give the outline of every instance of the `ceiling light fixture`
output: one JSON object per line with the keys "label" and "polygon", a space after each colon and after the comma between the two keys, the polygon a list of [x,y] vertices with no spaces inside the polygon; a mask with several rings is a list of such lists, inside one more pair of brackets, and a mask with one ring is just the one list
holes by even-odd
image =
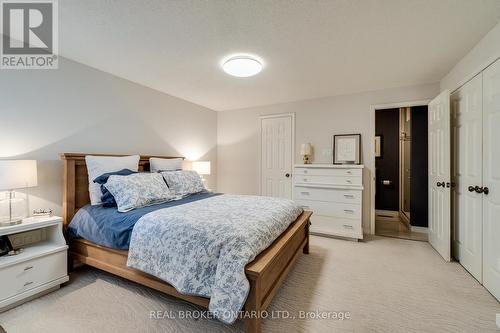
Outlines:
{"label": "ceiling light fixture", "polygon": [[263,66],[262,62],[253,56],[245,55],[236,55],[226,59],[222,64],[222,68],[227,74],[238,77],[248,77],[253,76],[257,74],[262,70]]}

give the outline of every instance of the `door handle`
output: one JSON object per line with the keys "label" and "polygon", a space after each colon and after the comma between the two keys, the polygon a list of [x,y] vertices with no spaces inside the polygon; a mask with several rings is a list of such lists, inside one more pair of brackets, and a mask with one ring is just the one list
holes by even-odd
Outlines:
{"label": "door handle", "polygon": [[444,181],[442,182],[437,182],[437,185],[436,183],[437,187],[441,187],[441,185],[444,189],[445,185],[445,182]]}
{"label": "door handle", "polygon": [[488,187],[484,187],[483,189],[483,193],[486,195],[490,194],[489,193],[489,188]]}
{"label": "door handle", "polygon": [[478,186],[475,186],[474,191],[475,189],[475,192],[480,194],[481,193],[483,192],[483,188]]}
{"label": "door handle", "polygon": [[289,178],[290,176],[289,172],[288,174],[287,172],[285,175],[286,178]]}
{"label": "door handle", "polygon": [[468,191],[470,192],[474,192],[475,190],[474,186],[468,186]]}

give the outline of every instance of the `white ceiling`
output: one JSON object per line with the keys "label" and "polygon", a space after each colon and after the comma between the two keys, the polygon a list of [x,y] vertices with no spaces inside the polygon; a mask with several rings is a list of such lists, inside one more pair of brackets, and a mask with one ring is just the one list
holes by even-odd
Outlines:
{"label": "white ceiling", "polygon": [[[297,1],[274,0],[270,1],[256,0],[180,0],[176,1],[130,0],[64,0],[59,2],[60,14],[60,54],[66,57],[96,68],[215,110],[223,110],[278,103],[371,90],[438,82],[500,19],[500,0],[307,0]],[[253,78],[237,78],[229,76],[220,69],[219,62],[224,56],[238,52],[255,53],[265,60],[265,69]]]}

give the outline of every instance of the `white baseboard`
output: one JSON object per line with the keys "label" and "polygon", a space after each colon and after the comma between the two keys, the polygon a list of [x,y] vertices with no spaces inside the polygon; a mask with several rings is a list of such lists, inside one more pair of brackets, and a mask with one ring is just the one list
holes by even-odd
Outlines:
{"label": "white baseboard", "polygon": [[428,233],[428,229],[427,227],[411,226],[411,231],[414,232],[424,233]]}

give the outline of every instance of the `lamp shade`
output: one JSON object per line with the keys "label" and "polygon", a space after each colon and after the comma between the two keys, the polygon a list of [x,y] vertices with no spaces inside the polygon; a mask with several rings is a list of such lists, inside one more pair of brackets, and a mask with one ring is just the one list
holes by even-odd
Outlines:
{"label": "lamp shade", "polygon": [[37,186],[37,164],[36,160],[0,160],[0,190],[10,190]]}
{"label": "lamp shade", "polygon": [[211,162],[209,161],[196,161],[192,162],[192,170],[196,171],[198,174],[203,175],[210,175],[211,171]]}
{"label": "lamp shade", "polygon": [[311,155],[312,153],[312,145],[310,143],[306,143],[301,145],[300,152],[301,155]]}

